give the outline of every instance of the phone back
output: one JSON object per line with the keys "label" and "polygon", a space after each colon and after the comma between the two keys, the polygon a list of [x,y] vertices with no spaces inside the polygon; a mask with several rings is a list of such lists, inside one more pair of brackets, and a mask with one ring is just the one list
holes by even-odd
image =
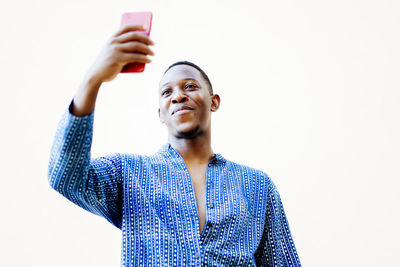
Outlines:
{"label": "phone back", "polygon": [[[150,12],[127,12],[122,14],[121,27],[125,25],[130,24],[142,25],[148,30],[144,31],[137,31],[143,33],[149,36],[151,30],[152,18],[152,13]],[[143,72],[145,67],[145,63],[131,63],[133,64],[129,64],[125,65],[121,71],[121,73]]]}

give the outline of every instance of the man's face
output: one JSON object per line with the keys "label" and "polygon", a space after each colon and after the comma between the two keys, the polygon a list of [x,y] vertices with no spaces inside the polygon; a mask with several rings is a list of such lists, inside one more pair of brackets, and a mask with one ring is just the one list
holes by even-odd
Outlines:
{"label": "man's face", "polygon": [[166,123],[169,133],[179,138],[193,138],[201,134],[210,130],[211,118],[211,112],[216,111],[219,106],[219,95],[210,95],[208,83],[204,79],[198,70],[188,65],[177,65],[168,70],[162,78],[160,82],[159,97],[159,115],[161,122]]}

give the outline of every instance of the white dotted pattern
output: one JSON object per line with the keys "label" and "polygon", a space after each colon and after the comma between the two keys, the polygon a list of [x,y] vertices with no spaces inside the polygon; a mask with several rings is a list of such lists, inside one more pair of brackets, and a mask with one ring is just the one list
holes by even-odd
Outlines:
{"label": "white dotted pattern", "polygon": [[168,143],[155,154],[150,156],[117,154],[92,160],[90,154],[94,114],[79,118],[72,115],[67,111],[60,122],[52,148],[49,166],[49,182],[53,188],[74,203],[91,212],[105,218],[111,223],[123,231],[122,243],[121,266],[297,266],[301,266],[289,228],[280,197],[273,183],[265,173],[227,160],[219,154],[208,164],[206,175],[206,224],[200,234],[195,194],[188,171],[182,158]]}

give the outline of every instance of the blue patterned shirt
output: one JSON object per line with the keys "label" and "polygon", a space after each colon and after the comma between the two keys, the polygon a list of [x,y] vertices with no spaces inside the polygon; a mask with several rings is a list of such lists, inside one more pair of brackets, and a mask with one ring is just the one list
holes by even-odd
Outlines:
{"label": "blue patterned shirt", "polygon": [[217,154],[208,164],[206,172],[206,222],[200,234],[195,194],[189,173],[181,156],[167,144],[152,156],[119,154],[93,159],[90,155],[94,113],[84,117],[75,117],[67,111],[59,124],[51,152],[49,167],[49,182],[54,189],[79,206],[106,219],[115,226],[121,229],[123,234],[121,262],[122,266],[263,266],[301,266],[291,235],[280,197],[274,184],[264,172],[245,166],[234,163]]}

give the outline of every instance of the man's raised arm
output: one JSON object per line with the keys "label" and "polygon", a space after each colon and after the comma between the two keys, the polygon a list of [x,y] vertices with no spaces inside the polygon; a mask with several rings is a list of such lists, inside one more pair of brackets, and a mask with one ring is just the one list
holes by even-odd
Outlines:
{"label": "man's raised arm", "polygon": [[155,55],[149,47],[155,43],[147,36],[136,31],[144,30],[143,26],[131,25],[127,25],[121,29],[111,37],[86,75],[77,93],[76,94],[70,107],[70,112],[77,117],[81,117],[89,114],[93,112],[98,92],[102,83],[113,80],[127,63],[150,63],[151,61],[147,55]]}
{"label": "man's raised arm", "polygon": [[110,39],[87,74],[69,108],[64,114],[58,126],[51,151],[48,169],[48,177],[51,187],[68,199],[83,208],[91,212],[104,217],[117,227],[121,228],[122,185],[121,156],[117,154],[92,160],[90,150],[91,150],[94,114],[94,109],[98,91],[103,82],[110,81],[116,77],[124,65],[137,62],[144,63],[150,62],[148,55],[154,55],[148,46],[154,44],[148,37],[135,31],[144,29],[140,26],[129,25],[121,29],[114,35]]}

